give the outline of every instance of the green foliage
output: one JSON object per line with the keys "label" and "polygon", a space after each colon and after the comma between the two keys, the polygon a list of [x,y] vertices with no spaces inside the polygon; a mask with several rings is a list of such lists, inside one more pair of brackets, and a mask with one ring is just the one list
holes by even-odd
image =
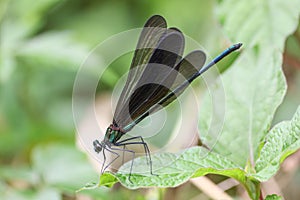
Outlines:
{"label": "green foliage", "polygon": [[[1,194],[1,199],[60,199],[61,192],[72,193],[83,184],[94,179],[95,178],[93,170],[88,163],[84,154],[75,149],[75,147],[67,144],[54,144],[50,145],[37,146],[33,150],[30,166],[19,166],[18,168],[0,167],[0,175],[3,179],[10,180],[12,183],[21,181],[29,185],[31,189],[11,190],[11,186],[7,186],[7,190]],[[95,192],[95,194],[99,195],[99,192]]]}
{"label": "green foliage", "polygon": [[269,195],[264,199],[267,200],[281,200],[284,199],[280,196],[278,196],[274,194],[273,195]]}
{"label": "green foliage", "polygon": [[[122,171],[128,172],[132,162],[128,162],[119,169],[120,173],[113,175],[125,186],[132,189],[143,187],[155,186],[162,187],[174,187],[179,185],[191,178],[201,176],[208,174],[216,174],[234,178],[244,185],[249,194],[252,199],[259,199],[260,190],[259,183],[269,179],[278,171],[280,163],[289,155],[300,148],[300,107],[299,107],[296,114],[290,122],[283,122],[274,127],[266,136],[265,141],[261,150],[259,158],[255,161],[256,165],[255,169],[246,169],[246,166],[242,166],[233,162],[226,157],[216,153],[210,152],[204,148],[198,147],[191,148],[178,155],[168,153],[160,154],[161,155],[156,154],[153,158],[154,173],[158,176],[153,176],[149,174],[132,174],[131,179],[132,183],[128,180],[129,176],[128,173],[122,173]],[[148,168],[144,156],[143,158],[134,159],[134,166],[139,169],[133,169],[133,171],[144,171]],[[101,178],[99,185],[109,186],[106,180],[110,182],[115,182],[111,174],[104,174],[103,176],[110,178]],[[167,163],[166,166],[161,166],[161,163]]]}
{"label": "green foliage", "polygon": [[[299,108],[291,120],[278,123],[271,129],[275,112],[283,100],[287,88],[281,67],[286,38],[295,30],[298,23],[300,6],[297,0],[283,1],[279,0],[253,1],[243,1],[225,0],[218,4],[213,1],[197,0],[186,2],[181,0],[169,1],[91,1],[69,0],[65,1],[51,0],[38,1],[28,0],[1,0],[0,5],[0,170],[0,199],[62,199],[64,195],[74,196],[74,192],[88,181],[97,181],[82,188],[78,195],[86,195],[96,199],[146,199],[145,193],[134,189],[134,194],[125,188],[135,189],[148,186],[175,187],[193,178],[209,174],[215,174],[235,178],[245,187],[252,199],[258,199],[260,191],[260,183],[275,175],[283,161],[290,155],[299,149],[299,124],[300,112]],[[178,27],[186,34],[195,39],[213,54],[218,53],[232,41],[244,43],[241,53],[226,59],[218,67],[224,72],[216,82],[210,94],[225,93],[224,107],[215,108],[208,93],[204,98],[198,123],[201,141],[213,146],[211,153],[200,147],[193,147],[176,154],[169,153],[153,154],[153,164],[155,176],[151,176],[144,157],[134,159],[134,172],[131,177],[132,183],[128,180],[129,162],[122,166],[117,174],[105,172],[98,183],[95,173],[85,156],[77,150],[74,144],[74,126],[72,116],[72,92],[74,80],[78,69],[93,47],[113,34],[132,28],[140,27],[151,14],[162,14],[168,21],[169,25]],[[116,62],[106,71],[106,75],[102,80],[106,90],[111,90],[120,77],[130,66],[129,56]],[[290,37],[286,44],[286,51],[300,59],[297,37]],[[92,56],[91,68],[102,68],[101,55]],[[110,187],[119,182],[125,187],[111,192],[105,187]],[[278,196],[270,195],[265,199],[282,199]],[[222,127],[222,132],[215,138],[217,129]],[[95,77],[92,70],[85,78]],[[225,112],[225,118],[218,112],[219,108]],[[104,88],[100,88],[97,93],[100,97]],[[289,101],[290,113],[295,110]],[[300,104],[297,97],[294,104]]]}
{"label": "green foliage", "polygon": [[285,121],[278,124],[274,127],[272,129],[267,135],[264,139],[262,147],[259,158],[257,159],[255,169],[257,173],[254,175],[258,180],[263,181],[267,180],[277,172],[279,168],[281,163],[290,155],[299,149],[300,145],[300,107],[299,107],[296,114],[291,121]]}
{"label": "green foliage", "polygon": [[[286,85],[284,76],[281,69],[282,61],[283,45],[286,39],[295,29],[298,23],[298,18],[300,5],[298,1],[292,1],[286,2],[278,1],[274,1],[267,3],[269,1],[252,1],[246,4],[241,1],[237,2],[229,1],[224,1],[220,7],[220,17],[223,22],[225,29],[233,41],[242,41],[244,45],[243,53],[239,58],[221,78],[216,84],[218,89],[209,92],[214,93],[219,93],[224,87],[225,99],[225,119],[218,115],[217,111],[212,110],[212,105],[209,104],[209,98],[202,106],[203,110],[200,114],[200,128],[207,137],[203,139],[205,143],[215,139],[213,134],[207,134],[210,123],[208,119],[217,118],[212,126],[216,126],[221,123],[224,124],[217,143],[214,147],[215,151],[226,154],[234,161],[245,167],[248,159],[252,163],[256,160],[260,142],[270,128],[271,123],[276,110],[281,103],[286,92]],[[282,18],[277,16],[282,13],[291,17],[284,17],[289,21],[282,21]],[[239,9],[232,9],[233,3]],[[272,22],[265,20],[272,16]],[[277,13],[273,17],[272,13]]]}
{"label": "green foliage", "polygon": [[[246,3],[242,1],[223,1],[219,8],[220,18],[229,36],[235,41],[244,43],[243,53],[234,63],[220,78],[215,84],[214,88],[210,93],[219,93],[225,90],[225,113],[224,118],[218,109],[214,109],[208,94],[201,107],[199,126],[200,132],[207,136],[201,138],[205,144],[213,144],[216,135],[208,129],[223,124],[222,130],[216,143],[213,147],[213,152],[206,152],[207,156],[199,156],[207,150],[199,148],[191,148],[178,155],[168,153],[153,156],[154,173],[159,176],[139,173],[148,168],[143,159],[135,159],[134,164],[139,169],[134,169],[134,173],[131,177],[133,184],[128,180],[128,174],[122,172],[129,168],[130,163],[123,165],[115,176],[122,184],[131,189],[135,188],[152,186],[167,187],[174,187],[193,177],[202,176],[209,173],[222,175],[234,178],[244,185],[251,199],[258,199],[260,194],[260,183],[269,179],[278,171],[281,162],[288,156],[300,148],[299,132],[299,119],[300,109],[299,107],[292,120],[288,122],[283,122],[277,125],[269,131],[275,112],[283,100],[287,88],[284,76],[281,68],[284,43],[289,34],[293,32],[297,26],[300,6],[299,1],[254,1]],[[156,170],[156,163],[169,163]]]}

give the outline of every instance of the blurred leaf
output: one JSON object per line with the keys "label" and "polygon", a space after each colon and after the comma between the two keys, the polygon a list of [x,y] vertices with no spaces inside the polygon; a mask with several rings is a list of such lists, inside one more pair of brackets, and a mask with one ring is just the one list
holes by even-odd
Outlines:
{"label": "blurred leaf", "polygon": [[28,183],[33,184],[37,184],[39,180],[39,176],[28,167],[20,167],[22,166],[16,167],[7,167],[3,166],[1,167],[0,168],[0,176],[2,180],[22,180],[27,182]]}
{"label": "blurred leaf", "polygon": [[42,20],[45,14],[49,9],[60,1],[61,0],[42,0],[37,2],[33,0],[11,0],[8,5],[6,14],[5,15],[5,21],[6,21],[10,24],[15,27],[19,27],[20,33],[19,31],[20,36],[25,37],[37,30],[41,25],[42,24]]}
{"label": "blurred leaf", "polygon": [[33,169],[39,173],[46,184],[58,187],[66,188],[69,190],[73,191],[79,188],[83,184],[93,179],[95,175],[94,171],[88,163],[86,157],[72,146],[65,144],[58,145],[58,144],[45,146],[40,146],[35,148],[32,155],[32,159]]}
{"label": "blurred leaf", "polygon": [[41,188],[39,191],[25,190],[20,191],[16,190],[11,189],[13,188],[8,188],[4,193],[0,194],[1,199],[6,200],[48,200],[61,200],[61,195],[57,190],[50,188]]}
{"label": "blurred leaf", "polygon": [[[52,29],[57,30],[71,30],[75,34],[75,38],[79,41],[84,42],[89,45],[93,47],[98,44],[112,35],[128,29],[128,28],[132,27],[132,10],[127,8],[129,3],[125,1],[119,1],[118,3],[111,1],[91,1],[87,2],[67,0],[60,6],[51,13],[50,14],[49,25]],[[111,14],[116,13],[118,14]]]}
{"label": "blurred leaf", "polygon": [[[152,10],[152,14],[156,14],[158,13],[164,16],[168,21],[169,26],[181,27],[180,28],[183,32],[183,33],[195,40],[205,47],[209,47],[208,51],[212,52],[219,49],[220,41],[219,39],[221,35],[218,25],[216,22],[214,9],[215,1],[209,0],[191,0],[187,3],[180,0],[173,0],[171,4],[167,1],[154,0],[150,5],[154,7]],[[173,14],[175,13],[182,13],[179,15]],[[150,14],[147,16],[146,14],[145,18],[150,16]],[[187,52],[191,50],[186,49]],[[182,12],[183,10],[188,12]]]}
{"label": "blurred leaf", "polygon": [[0,197],[4,200],[31,200],[34,195],[31,191],[26,191],[10,190],[6,190],[4,193],[0,194]]}
{"label": "blurred leaf", "polygon": [[274,175],[275,175],[279,168],[281,163],[290,155],[296,151],[300,148],[300,105],[297,111],[291,121],[285,121],[278,124],[269,132],[263,142],[263,146],[261,150],[259,158],[257,159],[255,168],[257,173],[252,175],[262,182],[266,181]]}
{"label": "blurred leaf", "polygon": [[61,200],[62,198],[61,199],[61,195],[57,190],[50,188],[42,188],[42,189],[38,191],[36,195],[33,197],[31,198],[34,200]]}
{"label": "blurred leaf", "polygon": [[1,85],[6,82],[10,79],[13,72],[16,67],[16,64],[14,56],[14,52],[15,48],[19,45],[22,37],[22,28],[8,22],[4,20],[0,25],[1,26],[0,33],[1,37],[0,54],[0,83]]}
{"label": "blurred leaf", "polygon": [[[46,143],[54,139],[67,143],[70,135],[75,135],[71,131],[71,92],[76,71],[88,53],[86,46],[94,45],[114,33],[130,28],[140,26],[151,13],[161,14],[170,20],[170,26],[174,25],[186,30],[204,44],[219,48],[221,32],[214,18],[214,1],[192,1],[188,3],[179,0],[169,3],[158,1],[134,1],[118,3],[114,2],[69,0],[65,1],[51,0],[34,1],[30,0],[1,0],[0,5],[1,34],[0,57],[0,149],[1,163],[25,163],[31,149],[38,142]],[[199,158],[197,148],[189,150],[181,155],[163,154],[155,156],[156,165],[166,162],[174,163],[156,171],[161,173],[162,178],[145,174],[132,174],[132,180],[136,181],[132,186],[128,180],[128,174],[119,172],[116,176],[108,173],[100,177],[100,184],[111,186],[119,179],[131,187],[139,187],[145,184],[177,185],[193,177],[209,173],[220,174],[235,178],[245,185],[252,198],[256,198],[259,185],[252,168],[243,169],[247,156],[264,159],[257,152],[262,145],[247,154],[247,139],[250,138],[249,146],[263,138],[270,126],[274,111],[279,103],[285,89],[280,69],[283,46],[286,36],[292,32],[298,19],[299,5],[298,0],[282,1],[228,1],[223,1],[219,10],[221,20],[231,40],[243,42],[245,51],[234,68],[245,67],[236,73],[229,70],[226,80],[235,86],[229,87],[229,96],[234,102],[226,102],[229,125],[225,129],[225,134],[230,132],[239,133],[236,140],[219,138],[225,146],[216,147],[224,156],[214,153],[203,159]],[[7,199],[59,199],[66,189],[73,191],[94,177],[85,157],[67,144],[42,146],[35,148],[32,157],[33,169],[23,168],[1,167],[0,176],[7,180],[23,179],[36,185],[32,188],[21,191],[6,185],[5,181],[0,180],[0,200],[4,194]],[[119,192],[115,190],[109,194],[102,191],[108,188],[84,191],[96,199],[122,199],[137,198],[137,191]],[[129,66],[128,61],[122,61],[103,78],[109,87],[118,80],[116,75],[124,73],[122,66]],[[243,104],[249,99],[258,104],[253,107],[252,116],[242,115],[247,107]],[[143,172],[149,169],[143,157],[134,161],[141,166],[133,166]],[[95,57],[90,64],[101,68],[101,58]],[[275,168],[262,175],[263,169],[259,175],[265,178],[275,172]],[[226,154],[232,143],[234,147],[231,155]],[[282,160],[292,152],[282,152]],[[284,122],[278,127],[285,128],[289,122]],[[245,119],[252,119],[251,123],[246,123]],[[96,185],[90,185],[85,187],[92,189]],[[259,137],[252,138],[256,131]],[[86,77],[94,76],[93,71]],[[123,167],[128,169],[130,162]],[[278,163],[282,162],[280,158],[276,158]],[[245,158],[239,159],[246,152]],[[234,164],[231,159],[238,162]]]}
{"label": "blurred leaf", "polygon": [[1,27],[0,31],[1,39],[1,46],[0,44],[1,51],[0,58],[1,56],[0,67],[0,83],[5,82],[9,79],[13,72],[16,66],[15,65],[14,57],[15,52],[21,45],[23,40],[31,34],[35,33],[42,23],[42,19],[46,11],[52,7],[59,0],[44,0],[37,2],[30,0],[11,0],[0,4],[5,12],[1,21]]}
{"label": "blurred leaf", "polygon": [[299,56],[300,48],[300,42],[298,42],[299,40],[297,35],[300,34],[300,26],[299,26],[295,33],[288,38],[286,42],[286,53],[290,55],[288,56],[292,56],[296,58],[300,59],[300,54]]}
{"label": "blurred leaf", "polygon": [[9,1],[10,0],[3,0],[1,1],[0,2],[0,22],[1,22],[4,15],[7,9],[7,8]]}
{"label": "blurred leaf", "polygon": [[[84,60],[88,54],[88,49],[80,45],[73,41],[71,35],[66,33],[59,32],[55,32],[49,33],[49,32],[33,38],[34,39],[29,40],[18,49],[18,59],[30,66],[50,68],[61,68],[70,69],[76,71]],[[95,58],[95,65],[100,65]]]}

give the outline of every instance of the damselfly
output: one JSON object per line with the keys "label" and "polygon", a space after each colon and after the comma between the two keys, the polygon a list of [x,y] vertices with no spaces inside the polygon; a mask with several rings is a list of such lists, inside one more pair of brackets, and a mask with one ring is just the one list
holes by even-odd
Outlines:
{"label": "damselfly", "polygon": [[[150,172],[152,175],[152,164],[150,152],[147,144],[144,140],[142,136],[138,136],[120,140],[123,136],[146,117],[173,102],[188,86],[191,82],[230,53],[240,48],[242,43],[235,44],[224,51],[204,67],[206,56],[204,52],[200,50],[196,50],[183,57],[184,43],[185,43],[183,34],[176,28],[168,28],[165,20],[162,16],[154,15],[145,24],[140,36],[134,55],[126,82],[117,104],[112,123],[107,129],[104,139],[100,142],[97,140],[93,141],[94,149],[98,154],[102,151],[104,159],[102,166],[101,174],[121,155],[117,152],[126,152],[132,154],[132,159],[129,176],[129,181],[131,175],[135,152],[124,147],[128,145],[142,145],[144,149],[150,168]],[[105,165],[106,157],[105,151],[115,154],[115,158]]]}

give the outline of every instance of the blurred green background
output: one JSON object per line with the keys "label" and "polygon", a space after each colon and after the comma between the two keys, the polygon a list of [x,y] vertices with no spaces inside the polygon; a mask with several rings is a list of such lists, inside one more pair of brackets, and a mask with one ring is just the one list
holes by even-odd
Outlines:
{"label": "blurred green background", "polygon": [[[177,188],[171,189],[145,189],[130,191],[117,184],[113,189],[102,188],[75,194],[74,191],[89,182],[98,180],[98,175],[85,155],[76,147],[75,136],[75,129],[72,113],[72,93],[73,85],[78,68],[94,47],[102,41],[114,34],[134,28],[141,27],[152,14],[159,14],[165,17],[169,25],[178,27],[187,35],[193,38],[210,51],[212,57],[231,44],[217,19],[218,1],[206,0],[175,1],[117,0],[108,1],[84,0],[43,0],[39,1],[27,0],[0,0],[0,19],[1,23],[0,42],[1,53],[0,58],[0,199],[160,199],[197,199],[202,192],[191,183],[187,183]],[[300,30],[299,25],[297,31],[287,39],[283,66],[289,87],[287,95],[275,118],[274,122],[290,119],[300,101]],[[287,185],[300,185],[299,155],[295,154],[293,162],[296,166],[292,172],[283,171],[278,175],[284,184],[279,185],[288,199],[294,198],[300,195],[296,187],[287,187]],[[103,83],[104,87],[97,89],[97,95],[100,99],[103,94],[109,94],[119,77],[126,72],[131,60],[125,59],[109,68]],[[222,70],[226,69],[232,60],[228,59],[220,65]],[[285,180],[283,174],[293,178]],[[212,176],[213,179],[220,179]]]}

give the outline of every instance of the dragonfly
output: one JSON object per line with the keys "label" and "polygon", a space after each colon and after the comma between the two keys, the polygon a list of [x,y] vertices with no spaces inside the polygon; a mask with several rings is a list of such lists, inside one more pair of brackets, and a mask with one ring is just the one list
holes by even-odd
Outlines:
{"label": "dragonfly", "polygon": [[[122,137],[144,119],[155,112],[167,106],[177,98],[189,85],[194,80],[225,57],[242,46],[242,43],[238,43],[231,46],[224,51],[205,66],[206,56],[204,52],[200,50],[195,50],[183,57],[185,42],[182,32],[176,28],[167,28],[166,20],[161,15],[154,15],[147,20],[141,32],[134,54],[126,82],[118,101],[113,117],[112,123],[107,129],[104,138],[101,142],[98,139],[93,141],[94,151],[99,154],[102,150],[104,160],[102,164],[101,173],[102,175],[110,165],[120,157],[120,153],[128,153],[132,155],[129,176],[129,182],[131,176],[135,155],[135,151],[125,148],[129,145],[142,145],[150,168],[150,172],[153,176],[152,162],[149,148],[142,136],[138,136],[122,139]],[[106,158],[106,152],[110,152],[116,156],[105,166]]]}

